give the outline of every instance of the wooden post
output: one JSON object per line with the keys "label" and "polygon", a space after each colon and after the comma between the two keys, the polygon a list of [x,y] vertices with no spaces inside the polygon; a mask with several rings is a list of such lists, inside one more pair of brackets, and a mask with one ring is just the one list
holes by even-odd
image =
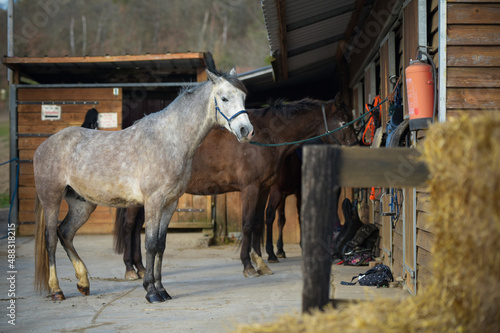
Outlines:
{"label": "wooden post", "polygon": [[399,188],[420,186],[424,184],[429,174],[426,165],[418,159],[419,154],[415,149],[401,148],[341,148],[325,145],[309,145],[303,147],[302,182],[302,202],[301,209],[302,223],[303,279],[304,283],[302,295],[302,312],[308,312],[315,308],[322,309],[329,301],[333,223],[336,211],[335,196],[338,186],[355,187],[394,187]]}
{"label": "wooden post", "polygon": [[338,149],[323,149],[330,147],[314,146],[304,146],[302,174],[302,197],[301,212],[302,220],[301,235],[303,254],[303,263],[302,267],[304,283],[302,297],[302,311],[306,312],[317,307],[321,308],[329,302],[329,296],[333,227],[333,218],[337,209],[335,197],[338,189],[337,173]]}

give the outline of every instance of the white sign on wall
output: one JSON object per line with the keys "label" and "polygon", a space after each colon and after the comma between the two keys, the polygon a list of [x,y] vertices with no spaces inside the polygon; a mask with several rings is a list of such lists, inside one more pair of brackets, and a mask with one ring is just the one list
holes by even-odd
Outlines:
{"label": "white sign on wall", "polygon": [[99,113],[98,118],[98,128],[114,128],[118,127],[117,114],[118,113]]}
{"label": "white sign on wall", "polygon": [[41,108],[41,117],[42,121],[47,120],[60,120],[61,118],[61,106],[55,105],[42,105]]}

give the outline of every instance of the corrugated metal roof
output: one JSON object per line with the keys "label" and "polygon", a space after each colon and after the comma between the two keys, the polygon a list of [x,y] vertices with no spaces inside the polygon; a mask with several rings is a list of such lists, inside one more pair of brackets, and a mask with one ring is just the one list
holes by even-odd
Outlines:
{"label": "corrugated metal roof", "polygon": [[[299,76],[307,72],[317,71],[319,75],[325,75],[332,74],[336,64],[336,56],[340,41],[346,39],[346,33],[355,10],[362,10],[360,17],[366,17],[365,13],[370,10],[373,0],[362,1],[350,0],[262,0],[262,6],[271,52],[275,59],[274,69],[275,75],[280,79]],[[360,26],[365,20],[358,20],[354,26]]]}

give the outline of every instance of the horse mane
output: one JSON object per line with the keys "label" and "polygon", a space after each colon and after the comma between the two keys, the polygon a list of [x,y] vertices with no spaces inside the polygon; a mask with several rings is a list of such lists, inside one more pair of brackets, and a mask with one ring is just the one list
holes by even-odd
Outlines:
{"label": "horse mane", "polygon": [[271,104],[263,109],[262,110],[262,114],[263,116],[269,113],[277,114],[278,113],[285,116],[293,116],[298,113],[302,113],[305,111],[309,111],[313,109],[321,106],[321,101],[309,98],[305,98],[298,101],[289,102],[284,99],[277,99],[268,104]]}
{"label": "horse mane", "polygon": [[248,95],[248,91],[245,86],[237,77],[238,76],[233,76],[228,73],[220,71],[216,69],[210,71],[220,77],[224,78],[226,80],[231,84],[238,89],[243,91],[246,95]]}
{"label": "horse mane", "polygon": [[[211,70],[211,72],[215,74],[219,77],[223,78],[231,84],[236,88],[243,91],[246,95],[248,95],[248,91],[243,83],[235,76],[233,76],[228,73],[217,70]],[[184,94],[188,94],[193,92],[201,85],[207,82],[205,81],[206,82],[201,82],[200,84],[193,86],[185,86],[181,87],[179,94],[179,96],[183,95]]]}
{"label": "horse mane", "polygon": [[[235,76],[231,75],[228,73],[217,70],[211,70],[211,72],[222,78],[223,78],[231,84],[238,89],[242,90],[246,94],[248,94],[248,91],[243,83]],[[209,81],[205,81],[195,85],[185,85],[180,88],[179,93],[176,99],[180,98],[185,95],[191,94],[198,90],[201,87],[205,85]],[[134,121],[133,125],[134,125],[140,122],[165,110],[169,107],[171,103],[162,110],[146,115],[138,120]]]}

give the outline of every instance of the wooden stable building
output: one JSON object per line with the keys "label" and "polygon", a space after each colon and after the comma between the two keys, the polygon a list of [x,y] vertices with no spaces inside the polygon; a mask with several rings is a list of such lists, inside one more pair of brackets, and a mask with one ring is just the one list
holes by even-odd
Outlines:
{"label": "wooden stable building", "polygon": [[[437,68],[437,87],[438,95],[435,122],[444,122],[456,116],[472,117],[481,113],[497,111],[500,99],[500,4],[496,1],[424,0],[389,1],[375,0],[332,1],[324,0],[301,1],[294,0],[263,0],[263,7],[273,59],[272,68],[276,82],[295,82],[300,88],[300,78],[307,78],[306,72],[325,82],[331,82],[329,89],[333,92],[342,91],[346,102],[351,105],[355,117],[366,112],[365,105],[372,103],[377,95],[383,100],[392,92],[399,77],[402,85],[403,110],[406,127],[398,129],[400,143],[410,149],[416,148],[425,137],[427,130],[409,131],[408,126],[408,107],[405,70],[420,49],[430,54]],[[375,189],[375,197],[371,201],[369,188],[345,188],[343,197],[359,200],[358,211],[364,223],[373,223],[379,227],[380,235],[378,254],[393,271],[395,277],[400,277],[409,291],[414,294],[425,287],[432,274],[431,260],[433,253],[434,232],[426,225],[430,215],[429,193],[425,187]],[[386,102],[381,109],[381,127],[372,145],[372,149],[383,149],[389,119],[389,106]],[[399,193],[400,214],[397,220],[387,214],[396,212],[389,206],[391,194]],[[333,76],[331,81],[325,76]]]}
{"label": "wooden stable building", "polygon": [[[34,200],[35,192],[32,162],[35,149],[49,136],[68,126],[81,126],[89,109],[95,108],[99,114],[99,130],[115,131],[129,126],[145,115],[163,109],[176,97],[182,87],[206,80],[205,69],[214,69],[214,63],[210,53],[174,53],[172,54],[111,56],[99,57],[47,57],[41,58],[7,57],[3,59],[4,65],[13,70],[14,78],[10,93],[11,129],[11,158],[18,157],[20,162],[18,201],[13,212],[13,219],[18,221],[20,235],[28,235],[33,233],[34,223]],[[178,208],[171,222],[171,228],[201,229],[212,230],[214,221],[212,216],[214,199],[210,196],[194,196],[186,194],[180,199]],[[87,223],[81,228],[81,233],[110,233],[113,229],[115,208],[98,207]],[[11,189],[15,188],[16,172],[13,166],[11,174]],[[63,200],[60,215],[61,220],[65,215],[68,208]],[[219,201],[224,202],[224,196]]]}

